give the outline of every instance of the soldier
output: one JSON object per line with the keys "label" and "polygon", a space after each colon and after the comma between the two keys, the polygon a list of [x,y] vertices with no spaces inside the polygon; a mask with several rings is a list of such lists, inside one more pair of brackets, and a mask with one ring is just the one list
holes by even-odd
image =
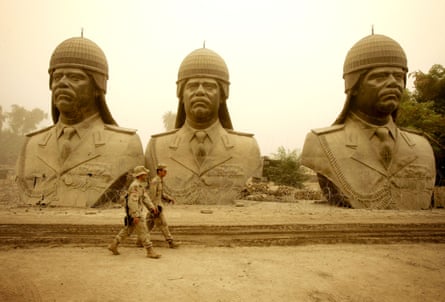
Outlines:
{"label": "soldier", "polygon": [[237,197],[243,188],[248,178],[261,176],[262,164],[258,145],[252,134],[247,134],[233,131],[232,124],[226,103],[229,93],[229,75],[227,67],[223,59],[216,53],[206,48],[201,48],[190,53],[182,62],[178,72],[177,91],[179,102],[176,120],[176,130],[152,136],[146,149],[146,165],[154,172],[156,163],[162,162],[169,166],[169,170],[173,175],[164,181],[164,190],[174,196],[179,203],[230,203]]}
{"label": "soldier", "polygon": [[370,35],[357,42],[349,51],[344,62],[343,77],[345,81],[346,102],[342,111],[332,127],[321,129],[315,129],[307,135],[302,154],[302,164],[317,172],[320,185],[330,203],[355,208],[394,209],[425,209],[430,207],[435,175],[435,165],[433,151],[428,141],[418,132],[398,128],[395,121],[403,92],[406,84],[407,58],[401,46],[395,40],[383,35]]}
{"label": "soldier", "polygon": [[51,57],[49,65],[49,86],[52,92],[52,117],[54,125],[28,134],[17,163],[17,173],[21,200],[28,204],[34,204],[58,206],[91,207],[108,200],[117,201],[119,195],[112,192],[118,192],[124,183],[127,172],[135,166],[144,164],[142,145],[135,130],[118,127],[107,106],[105,97],[108,75],[108,63],[102,50],[91,40],[81,37],[76,37],[65,40],[57,46]]}
{"label": "soldier", "polygon": [[152,211],[148,212],[146,217],[147,225],[149,232],[153,229],[155,225],[159,227],[162,231],[163,235],[168,243],[170,248],[178,248],[179,246],[174,240],[169,230],[167,222],[164,213],[164,201],[170,203],[174,204],[175,203],[174,199],[163,191],[163,179],[167,173],[167,166],[162,164],[158,164],[156,171],[156,176],[151,180],[150,185],[150,197],[154,205],[154,206],[158,208],[158,212],[156,213]]}
{"label": "soldier", "polygon": [[114,255],[119,255],[118,249],[118,245],[134,232],[136,233],[139,241],[147,251],[147,257],[156,259],[162,257],[154,251],[146,225],[142,220],[144,208],[144,206],[150,211],[152,211],[156,216],[158,213],[158,209],[151,201],[146,190],[148,183],[147,184],[149,170],[148,170],[143,166],[136,166],[133,171],[133,177],[135,178],[128,188],[127,204],[128,208],[127,213],[126,226],[120,230],[120,231],[108,248]]}

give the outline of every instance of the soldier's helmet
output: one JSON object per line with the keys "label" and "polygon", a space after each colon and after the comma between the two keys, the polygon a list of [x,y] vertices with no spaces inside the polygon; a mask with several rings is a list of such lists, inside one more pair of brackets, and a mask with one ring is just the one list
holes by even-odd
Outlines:
{"label": "soldier's helmet", "polygon": [[159,163],[156,168],[158,170],[166,170],[167,169],[167,165],[163,164],[164,163]]}
{"label": "soldier's helmet", "polygon": [[133,170],[133,174],[132,172],[133,177],[137,177],[141,175],[147,175],[149,174],[149,170],[143,166],[136,166]]}
{"label": "soldier's helmet", "polygon": [[66,40],[59,44],[54,51],[51,57],[48,71],[50,75],[50,87],[51,89],[52,75],[55,69],[60,68],[77,68],[89,71],[93,77],[97,87],[105,93],[108,77],[108,64],[104,53],[98,45],[89,39],[81,37],[74,37]]}

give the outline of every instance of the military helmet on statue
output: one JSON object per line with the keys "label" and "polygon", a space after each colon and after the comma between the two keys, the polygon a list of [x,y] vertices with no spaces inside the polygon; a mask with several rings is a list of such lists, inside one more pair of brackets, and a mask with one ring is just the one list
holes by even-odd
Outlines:
{"label": "military helmet on statue", "polygon": [[52,74],[55,69],[60,68],[78,68],[93,72],[93,77],[96,84],[100,89],[106,92],[106,86],[108,78],[108,64],[104,53],[97,44],[87,38],[79,37],[73,37],[64,41],[58,45],[51,56],[49,69],[48,71],[50,75],[50,86],[52,81]]}
{"label": "military helmet on statue", "polygon": [[345,80],[345,89],[346,91],[354,86],[356,83],[349,83],[349,81],[353,81],[353,78],[348,76],[360,71],[366,71],[372,68],[381,67],[401,67],[406,73],[408,70],[406,54],[398,42],[384,35],[373,34],[363,38],[353,45],[347,54],[344,62],[343,71],[343,77]]}
{"label": "military helmet on statue", "polygon": [[215,79],[219,84],[224,102],[221,103],[219,114],[219,118],[224,128],[233,129],[225,100],[229,97],[229,85],[230,85],[228,68],[225,62],[219,54],[207,48],[203,47],[193,51],[185,57],[181,64],[178,72],[177,89],[177,95],[180,100],[178,110],[176,122],[176,128],[180,127],[184,124],[185,118],[185,114],[182,101],[182,95],[184,88],[184,86],[188,79],[195,78],[206,77]]}
{"label": "military helmet on statue", "polygon": [[[372,34],[363,38],[354,44],[348,52],[345,59],[343,67],[343,75],[345,87],[345,92],[347,96],[343,109],[333,124],[340,124],[344,122],[349,111],[352,97],[352,90],[356,89],[358,83],[363,75],[373,68],[382,67],[400,67],[405,73],[405,86],[406,84],[406,73],[408,72],[407,59],[405,52],[398,42],[391,38],[384,35],[376,34]],[[392,113],[394,119],[397,114],[397,110]]]}
{"label": "military helmet on statue", "polygon": [[[83,37],[75,37],[67,39],[60,43],[55,49],[51,56],[48,70],[50,77],[49,85],[51,90],[53,78],[53,72],[59,68],[75,68],[82,69],[90,75],[94,82],[97,88],[100,92],[96,98],[97,104],[103,121],[108,124],[117,125],[112,116],[106,104],[104,95],[105,95],[107,89],[108,71],[108,65],[106,57],[101,48],[95,42]],[[53,121],[56,123],[60,114],[53,104],[52,106],[52,113]]]}

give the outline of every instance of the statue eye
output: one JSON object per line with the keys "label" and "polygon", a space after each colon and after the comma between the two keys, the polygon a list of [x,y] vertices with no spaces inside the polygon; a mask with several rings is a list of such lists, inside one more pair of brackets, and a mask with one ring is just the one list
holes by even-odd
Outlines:
{"label": "statue eye", "polygon": [[216,89],[216,85],[215,85],[211,83],[204,83],[203,86],[206,90],[212,90]]}
{"label": "statue eye", "polygon": [[76,82],[82,80],[83,78],[82,76],[75,74],[69,74],[68,77],[71,81],[75,81]]}
{"label": "statue eye", "polygon": [[53,80],[58,81],[62,78],[62,75],[60,74],[53,74]]}
{"label": "statue eye", "polygon": [[198,86],[198,84],[196,83],[191,83],[187,84],[186,88],[190,90],[196,90]]}

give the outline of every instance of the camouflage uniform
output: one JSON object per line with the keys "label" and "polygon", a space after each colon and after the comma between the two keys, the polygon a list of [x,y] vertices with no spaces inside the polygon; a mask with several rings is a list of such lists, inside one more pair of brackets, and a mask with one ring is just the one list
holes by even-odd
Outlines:
{"label": "camouflage uniform", "polygon": [[136,178],[131,184],[128,189],[128,215],[135,219],[139,219],[138,223],[133,222],[131,225],[127,225],[119,231],[112,243],[108,248],[114,254],[120,254],[117,250],[118,245],[134,232],[136,233],[138,240],[147,251],[147,256],[151,258],[159,258],[160,256],[153,251],[152,244],[149,233],[146,226],[141,219],[143,217],[144,205],[147,209],[152,210],[155,208],[148,195],[146,189],[147,183]]}
{"label": "camouflage uniform", "polygon": [[[147,225],[149,232],[153,229],[155,225],[159,227],[165,238],[168,242],[172,242],[173,238],[169,230],[167,222],[163,210],[158,215],[154,215],[154,213],[150,211],[146,217]],[[150,197],[156,207],[160,206],[164,209],[164,204],[162,199],[170,200],[174,199],[163,192],[163,182],[161,178],[157,175],[151,180],[150,185]]]}

